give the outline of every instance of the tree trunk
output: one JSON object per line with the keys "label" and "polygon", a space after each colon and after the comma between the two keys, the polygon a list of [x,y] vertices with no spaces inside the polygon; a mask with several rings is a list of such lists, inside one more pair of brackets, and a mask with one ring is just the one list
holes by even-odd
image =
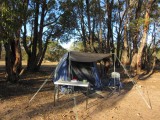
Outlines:
{"label": "tree trunk", "polygon": [[99,48],[100,52],[104,52],[103,47],[102,33],[102,17],[101,13],[102,15],[101,11],[100,0],[98,0],[98,4],[99,14],[99,28],[100,26],[99,31],[99,39],[98,40],[99,44]]}
{"label": "tree trunk", "polygon": [[[153,62],[152,67],[150,71],[151,75],[154,71],[154,69],[156,65],[157,56],[156,58],[157,53],[156,50],[157,52],[156,47],[157,47],[156,44],[156,24],[154,23],[153,33],[152,33],[153,47],[153,56],[152,54],[153,58],[153,60],[152,64]],[[150,62],[151,62],[151,61],[150,60]]]}
{"label": "tree trunk", "polygon": [[[111,0],[111,3],[110,0],[107,0],[107,6],[106,4],[107,10],[107,17],[108,15],[107,24],[108,28],[107,39],[107,50],[106,50],[108,54],[110,52],[115,53],[115,49],[113,39],[112,23],[112,12],[114,0]],[[112,61],[115,61],[115,57],[113,53],[112,56]]]}
{"label": "tree trunk", "polygon": [[45,54],[47,49],[49,38],[50,40],[51,35],[51,33],[49,37],[48,35],[48,39],[47,37],[46,42],[44,46],[43,51],[40,58],[38,63],[37,66],[37,70],[39,70],[43,60]]}
{"label": "tree trunk", "polygon": [[[119,30],[118,32],[117,35],[118,33],[117,38],[117,49],[116,53],[118,58],[120,58],[120,54],[121,40],[121,35]],[[116,65],[115,63],[116,67],[120,67],[120,64],[118,59],[116,59]]]}
{"label": "tree trunk", "polygon": [[[5,34],[3,39],[5,40],[4,43],[5,50],[6,54],[5,57],[5,61],[7,77],[7,81],[14,83],[16,83],[19,79],[19,75],[21,71],[22,65],[21,47],[20,46],[20,35],[22,24],[24,21],[24,16],[26,13],[28,6],[28,4],[29,0],[24,0],[23,2],[17,1],[13,3],[15,4],[9,4],[10,2],[6,4],[9,9],[6,9],[8,12],[6,15],[7,15],[8,19],[7,21],[1,21],[4,22],[4,29],[2,25],[1,27],[3,30],[4,35]],[[14,14],[8,14],[10,12]],[[23,11],[20,11],[21,10]]]}
{"label": "tree trunk", "polygon": [[148,8],[146,8],[145,19],[144,23],[143,36],[142,37],[140,46],[138,50],[137,59],[137,74],[140,74],[141,70],[141,65],[142,59],[141,61],[142,58],[143,50],[146,44],[146,40],[148,31],[149,24],[150,14],[152,4],[156,1],[152,0],[150,0],[147,5],[146,7]]}
{"label": "tree trunk", "polygon": [[135,71],[137,64],[137,53],[135,53],[132,58],[131,64],[130,67],[130,71],[133,76],[135,76]]}
{"label": "tree trunk", "polygon": [[121,60],[124,66],[126,66],[129,62],[128,52],[128,48],[127,35],[127,27],[125,24],[124,29],[124,39],[123,44],[124,42],[122,52],[122,59]]}
{"label": "tree trunk", "polygon": [[89,33],[88,38],[89,45],[90,51],[93,51],[93,46],[92,48],[93,43],[92,32],[91,31],[91,27],[90,14],[90,4],[89,0],[86,0],[86,5],[87,11],[86,9],[87,14],[88,28]]}
{"label": "tree trunk", "polygon": [[81,7],[79,8],[79,12],[81,19],[80,18],[81,22],[81,26],[82,36],[81,34],[84,48],[84,51],[87,52],[88,50],[86,42],[87,42],[86,39],[86,33],[85,28],[84,17],[83,13],[84,14],[83,4],[84,6],[83,1],[84,0],[81,0],[79,5],[82,5],[78,7]]}
{"label": "tree trunk", "polygon": [[[135,26],[136,30],[135,31],[131,31],[133,35],[134,35],[132,41],[133,39],[133,51],[134,52],[130,53],[130,58],[132,58],[130,68],[131,66],[131,71],[133,74],[137,74],[133,72],[137,69],[136,68],[135,66],[137,66],[137,61],[136,63],[137,59],[138,47],[137,48],[138,41],[139,31],[139,27],[137,23],[135,23]],[[136,9],[135,20],[138,20],[141,14],[141,10],[142,2],[141,0],[138,0],[138,5]]]}
{"label": "tree trunk", "polygon": [[5,55],[5,62],[7,77],[7,81],[9,81],[13,83],[14,82],[17,82],[15,81],[16,79],[17,78],[12,79],[12,76],[16,77],[13,75],[13,68],[12,70],[13,64],[13,57],[11,55],[10,41],[9,39],[8,43],[5,43],[4,45],[6,54]]}
{"label": "tree trunk", "polygon": [[18,77],[20,72],[21,72],[22,66],[22,57],[21,53],[20,40],[19,42],[20,36],[20,29],[17,34],[17,36],[14,41],[15,52],[14,50],[15,54],[15,59],[14,63],[13,68],[14,73],[18,73],[17,74]]}
{"label": "tree trunk", "polygon": [[2,43],[0,41],[0,60],[2,57]]}
{"label": "tree trunk", "polygon": [[34,35],[32,48],[31,53],[30,57],[29,55],[28,58],[27,69],[30,71],[36,71],[37,61],[37,57],[36,59],[37,55],[37,50],[38,36],[38,26],[39,12],[39,5],[40,5],[39,1],[36,1],[36,10],[34,22]]}
{"label": "tree trunk", "polygon": [[[136,31],[132,34],[134,34],[133,43],[133,54],[136,54],[138,51],[137,44],[139,33],[139,27],[140,27],[137,22],[139,21],[137,21],[135,27],[136,25]],[[141,14],[141,7],[143,2],[141,1],[143,0],[138,0],[138,5],[136,11],[136,13],[135,20],[138,20]]]}
{"label": "tree trunk", "polygon": [[37,66],[39,63],[38,61],[41,59],[42,51],[43,50],[42,43],[43,30],[44,26],[45,10],[46,8],[46,0],[43,0],[42,10],[41,13],[41,17],[39,18],[41,18],[40,22],[40,26],[38,34],[38,51],[37,60],[38,64],[37,62]]}
{"label": "tree trunk", "polygon": [[21,71],[22,64],[21,61],[22,60],[21,57],[21,52],[19,42],[19,38],[15,39],[17,40],[9,40],[8,43],[5,43],[4,47],[5,45],[6,56],[5,58],[6,64],[7,80],[8,81],[12,83],[16,83],[19,79],[19,74]]}
{"label": "tree trunk", "polygon": [[[47,40],[46,38],[46,42],[44,46],[44,48],[42,43],[43,35],[44,24],[45,16],[47,14],[45,14],[47,6],[46,4],[46,0],[43,0],[41,4],[42,4],[41,12],[41,16],[39,16],[40,12],[39,13],[40,2],[38,1],[36,1],[36,8],[35,8],[36,10],[34,22],[34,30],[33,39],[33,43],[31,44],[32,48],[30,52],[27,52],[28,55],[28,59],[27,68],[29,71],[33,71],[34,72],[39,70],[41,65],[47,48],[48,42],[48,41],[50,38],[53,31],[49,34],[48,35]],[[38,25],[39,20],[40,18],[40,25]],[[25,48],[26,50],[26,52],[28,48]]]}
{"label": "tree trunk", "polygon": [[[108,19],[107,22],[108,29],[107,38],[107,51],[109,54],[110,50],[110,46],[111,48],[112,53],[114,53],[114,46],[113,39],[112,26],[112,20],[111,22],[112,16],[112,12],[114,0],[111,0],[111,2],[108,0],[107,1],[107,6],[106,4],[107,10]],[[114,60],[114,55],[113,58]]]}
{"label": "tree trunk", "polygon": [[125,65],[129,64],[129,48],[128,44],[129,40],[129,36],[127,35],[129,35],[129,31],[127,30],[129,30],[128,25],[129,27],[128,23],[129,25],[129,1],[126,1],[126,12],[125,16],[124,29],[124,38],[123,42],[122,55],[121,60],[124,66],[127,66]]}

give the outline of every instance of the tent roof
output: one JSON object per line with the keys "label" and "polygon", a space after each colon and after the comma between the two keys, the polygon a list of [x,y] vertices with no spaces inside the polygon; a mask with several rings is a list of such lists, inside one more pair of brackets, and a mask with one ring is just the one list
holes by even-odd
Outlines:
{"label": "tent roof", "polygon": [[69,58],[71,61],[82,62],[95,62],[99,60],[103,60],[102,59],[111,57],[111,54],[107,54],[97,53],[88,53],[73,51],[68,52],[69,54]]}

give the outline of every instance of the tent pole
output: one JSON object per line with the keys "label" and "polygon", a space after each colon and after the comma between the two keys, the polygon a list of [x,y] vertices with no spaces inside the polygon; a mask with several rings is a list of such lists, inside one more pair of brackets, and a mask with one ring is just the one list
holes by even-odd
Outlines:
{"label": "tent pole", "polygon": [[[116,60],[115,59],[116,59],[116,56],[114,52],[114,72],[115,72],[115,62]],[[115,84],[115,75],[114,75],[114,87],[117,85]],[[115,73],[114,73],[115,74]]]}
{"label": "tent pole", "polygon": [[68,78],[70,78],[70,51],[69,53],[68,56],[69,54],[68,60],[69,58],[69,68],[68,66],[69,70],[68,73],[69,71],[68,75]]}
{"label": "tent pole", "polygon": [[115,53],[113,53],[114,55],[114,73],[115,71],[115,62],[116,56],[115,58]]}
{"label": "tent pole", "polygon": [[71,79],[71,67],[70,54],[70,50],[69,53],[69,74],[68,78],[69,76],[69,82]]}
{"label": "tent pole", "polygon": [[[132,79],[127,70],[118,57],[115,55],[116,59],[118,59],[118,60],[123,68],[125,72],[133,84],[134,86],[135,84],[135,87],[138,92],[148,107],[150,109],[152,109],[151,105],[149,105],[149,104],[145,98],[144,96],[145,96],[143,92],[139,89],[136,82]],[[114,54],[113,52],[112,54]]]}
{"label": "tent pole", "polygon": [[52,79],[52,77],[54,73],[54,70],[50,75],[48,79],[46,79],[40,87],[32,97],[29,101],[30,104],[31,102],[39,92],[48,81],[51,77]]}

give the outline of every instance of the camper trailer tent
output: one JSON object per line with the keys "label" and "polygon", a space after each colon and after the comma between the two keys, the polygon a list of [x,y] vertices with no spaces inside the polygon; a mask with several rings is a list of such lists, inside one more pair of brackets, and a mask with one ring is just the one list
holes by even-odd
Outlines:
{"label": "camper trailer tent", "polygon": [[64,54],[64,55],[61,59],[55,70],[54,81],[54,82],[60,80],[68,81],[69,80],[76,79],[80,81],[86,80],[90,83],[92,87],[97,88],[101,88],[102,84],[100,79],[98,70],[96,62],[103,59],[110,59],[108,58],[112,55],[108,54],[104,54],[90,53],[86,53],[71,51]]}

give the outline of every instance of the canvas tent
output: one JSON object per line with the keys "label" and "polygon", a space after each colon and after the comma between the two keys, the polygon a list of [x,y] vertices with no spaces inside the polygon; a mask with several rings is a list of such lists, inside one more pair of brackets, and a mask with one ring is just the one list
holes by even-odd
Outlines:
{"label": "canvas tent", "polygon": [[96,62],[103,59],[110,59],[108,58],[112,55],[108,54],[91,53],[87,53],[72,51],[65,53],[64,55],[61,59],[55,70],[54,79],[54,81],[60,80],[64,80],[65,81],[70,80],[75,78],[81,81],[85,79],[90,82],[91,85],[96,88],[100,88],[102,85],[99,75]]}

